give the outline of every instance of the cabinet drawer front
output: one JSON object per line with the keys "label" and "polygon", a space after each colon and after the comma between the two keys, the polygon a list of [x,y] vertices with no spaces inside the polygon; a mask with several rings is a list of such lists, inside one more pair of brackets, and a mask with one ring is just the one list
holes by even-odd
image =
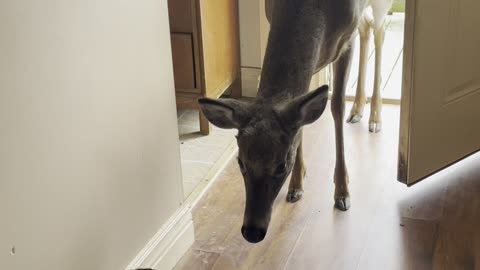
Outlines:
{"label": "cabinet drawer front", "polygon": [[195,63],[193,49],[192,34],[185,34],[171,33],[172,52],[174,73],[175,85],[175,89],[188,92],[200,92],[200,90],[196,89],[195,76]]}
{"label": "cabinet drawer front", "polygon": [[171,32],[193,33],[193,23],[194,15],[192,11],[193,0],[168,0],[169,17],[170,23]]}

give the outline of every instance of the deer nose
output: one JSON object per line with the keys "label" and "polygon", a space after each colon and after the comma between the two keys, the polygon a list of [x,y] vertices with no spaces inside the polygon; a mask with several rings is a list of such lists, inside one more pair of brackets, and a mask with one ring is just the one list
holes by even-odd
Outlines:
{"label": "deer nose", "polygon": [[265,229],[257,228],[253,227],[243,226],[241,230],[242,234],[245,239],[246,240],[251,243],[257,243],[261,241],[265,238],[266,232],[266,230]]}

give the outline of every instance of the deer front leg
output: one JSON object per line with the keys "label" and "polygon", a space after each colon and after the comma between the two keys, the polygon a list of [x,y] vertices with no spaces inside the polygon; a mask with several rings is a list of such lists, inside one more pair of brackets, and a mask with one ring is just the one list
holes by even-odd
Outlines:
{"label": "deer front leg", "polygon": [[336,162],[334,174],[335,192],[334,196],[335,202],[335,207],[340,210],[345,211],[350,208],[350,197],[348,187],[348,174],[345,162],[344,149],[344,136],[343,127],[344,123],[343,119],[345,111],[345,93],[347,80],[350,70],[354,42],[352,38],[349,46],[338,60],[333,64],[334,76],[334,87],[331,104],[332,115],[333,115],[335,126],[336,152]]}
{"label": "deer front leg", "polygon": [[367,66],[368,58],[369,44],[371,33],[370,28],[370,24],[366,15],[361,19],[358,29],[360,38],[360,56],[359,65],[357,86],[355,100],[351,110],[350,115],[347,119],[347,123],[356,123],[360,121],[363,116],[363,113],[366,102],[365,84],[366,78]]}
{"label": "deer front leg", "polygon": [[374,88],[372,97],[370,118],[369,121],[369,128],[370,132],[377,133],[381,131],[382,125],[382,115],[381,117],[382,109],[381,82],[382,82],[381,74],[382,68],[382,54],[385,35],[385,23],[383,23],[374,30],[375,48],[375,67]]}
{"label": "deer front leg", "polygon": [[300,134],[300,142],[297,150],[295,162],[292,172],[291,179],[290,178],[289,188],[287,196],[287,201],[291,203],[296,202],[300,200],[303,194],[303,182],[305,175],[306,171],[303,158],[303,145],[302,140],[303,142],[302,134]]}

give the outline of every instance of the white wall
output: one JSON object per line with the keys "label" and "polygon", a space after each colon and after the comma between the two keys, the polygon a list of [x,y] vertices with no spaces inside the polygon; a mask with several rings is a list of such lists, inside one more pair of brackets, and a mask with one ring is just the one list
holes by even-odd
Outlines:
{"label": "white wall", "polygon": [[241,50],[241,66],[247,68],[260,68],[262,64],[261,61],[261,51],[260,47],[261,39],[260,26],[260,12],[259,8],[261,0],[243,0],[239,2],[239,12],[240,28]]}
{"label": "white wall", "polygon": [[[171,55],[166,0],[154,1],[100,0],[1,0],[0,5],[0,269],[73,270],[120,270],[127,265],[165,222],[179,207],[183,199],[171,60]],[[16,256],[10,254],[11,246],[16,246]]]}
{"label": "white wall", "polygon": [[262,36],[260,25],[261,21],[260,6],[263,2],[263,0],[241,0],[239,3],[240,38],[241,48],[241,61],[242,83],[242,92],[243,96],[253,97],[256,96],[258,83],[258,79],[260,75],[262,63],[262,52],[261,48]]}

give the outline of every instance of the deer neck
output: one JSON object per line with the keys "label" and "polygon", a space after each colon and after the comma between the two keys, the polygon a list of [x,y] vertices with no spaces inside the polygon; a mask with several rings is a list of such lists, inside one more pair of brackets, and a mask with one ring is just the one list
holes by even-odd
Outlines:
{"label": "deer neck", "polygon": [[324,38],[324,23],[322,23],[322,17],[317,14],[305,12],[290,12],[294,9],[284,8],[275,10],[270,32],[265,56],[262,71],[257,99],[265,103],[275,103],[282,102],[303,94],[307,92],[310,84],[311,78],[315,71],[318,63],[321,43]]}

